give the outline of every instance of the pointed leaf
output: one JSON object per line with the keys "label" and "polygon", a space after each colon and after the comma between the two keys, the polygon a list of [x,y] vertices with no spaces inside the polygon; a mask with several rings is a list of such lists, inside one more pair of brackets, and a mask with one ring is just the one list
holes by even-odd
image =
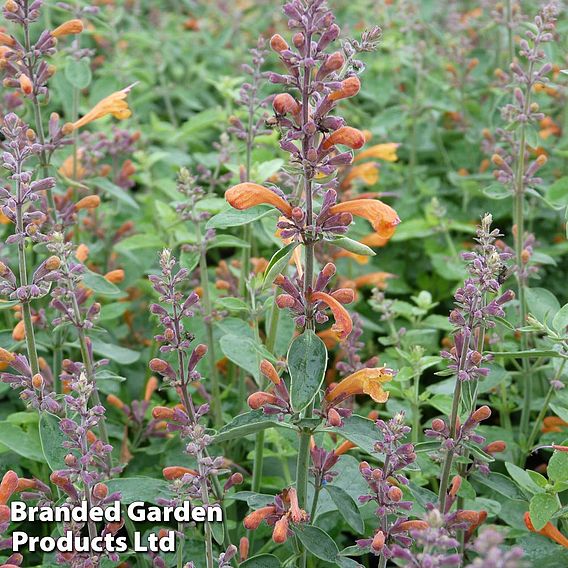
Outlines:
{"label": "pointed leaf", "polygon": [[299,244],[299,242],[292,242],[275,253],[272,257],[265,271],[263,285],[264,288],[269,287],[273,282],[277,275],[284,271],[290,260],[294,251]]}
{"label": "pointed leaf", "polygon": [[364,530],[364,524],[357,505],[353,498],[344,490],[336,486],[327,484],[324,487],[329,494],[337,508],[338,512],[340,513],[351,528],[357,533],[362,534]]}
{"label": "pointed leaf", "polygon": [[323,384],[327,363],[327,350],[323,341],[311,330],[307,330],[302,334],[294,339],[289,349],[287,359],[291,382],[290,386],[291,404],[295,411],[300,412],[313,400]]}
{"label": "pointed leaf", "polygon": [[297,526],[293,527],[294,532],[299,540],[308,551],[319,559],[330,562],[334,562],[339,554],[339,550],[334,540],[323,530],[316,526],[308,525],[304,526]]}

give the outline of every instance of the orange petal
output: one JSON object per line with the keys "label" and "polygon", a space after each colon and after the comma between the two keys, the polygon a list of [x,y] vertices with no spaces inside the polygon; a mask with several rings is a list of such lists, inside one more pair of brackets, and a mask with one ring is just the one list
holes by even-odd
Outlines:
{"label": "orange petal", "polygon": [[396,152],[399,145],[398,143],[386,143],[382,144],[378,144],[370,147],[360,152],[355,156],[354,161],[358,161],[367,158],[372,158],[379,159],[390,162],[394,162],[398,159]]}
{"label": "orange petal", "polygon": [[329,211],[332,215],[344,212],[367,219],[372,225],[378,235],[388,239],[393,235],[397,225],[401,222],[395,210],[381,201],[365,199],[355,199],[350,201],[346,201],[332,206]]}
{"label": "orange petal", "polygon": [[388,398],[388,392],[384,391],[383,384],[390,381],[393,375],[391,370],[383,368],[366,368],[359,370],[345,378],[332,389],[325,397],[328,402],[333,402],[339,399],[360,394],[368,394],[375,402],[384,403]]}
{"label": "orange petal", "polygon": [[346,309],[335,298],[328,294],[323,292],[314,292],[311,296],[311,300],[318,300],[323,302],[331,309],[336,323],[331,328],[338,336],[338,338],[342,340],[349,336],[352,330],[353,324],[350,316]]}
{"label": "orange petal", "polygon": [[535,532],[541,535],[549,538],[559,544],[567,548],[568,548],[568,539],[549,521],[541,530],[537,531],[532,523],[529,512],[526,512],[524,516],[524,520],[527,527],[531,532]]}
{"label": "orange petal", "polygon": [[353,280],[357,289],[367,286],[372,286],[381,289],[385,289],[387,285],[386,279],[396,277],[393,274],[385,272],[372,272],[374,273],[365,274],[357,277]]}
{"label": "orange petal", "polygon": [[343,126],[334,132],[322,142],[322,147],[325,151],[333,146],[339,144],[344,145],[352,149],[357,149],[362,147],[365,142],[365,138],[363,132],[355,128],[347,126]]}
{"label": "orange petal", "polygon": [[241,210],[247,209],[258,205],[265,204],[271,205],[280,210],[287,217],[291,217],[292,207],[285,200],[274,192],[267,188],[258,184],[252,183],[242,183],[230,188],[225,194],[225,199],[233,208]]}
{"label": "orange petal", "polygon": [[354,443],[347,440],[346,440],[335,450],[334,451],[335,454],[339,456],[344,454],[350,450],[356,447],[358,447]]}

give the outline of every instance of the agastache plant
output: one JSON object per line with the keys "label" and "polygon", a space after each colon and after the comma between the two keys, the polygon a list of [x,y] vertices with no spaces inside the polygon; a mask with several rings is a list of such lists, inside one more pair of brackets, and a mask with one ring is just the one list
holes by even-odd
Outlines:
{"label": "agastache plant", "polygon": [[[282,214],[276,226],[287,248],[277,254],[286,262],[292,258],[297,269],[294,276],[278,275],[274,282],[283,292],[276,297],[277,307],[291,310],[296,326],[304,332],[292,343],[288,356],[288,369],[291,379],[291,391],[275,370],[264,365],[263,373],[272,383],[271,390],[258,392],[249,397],[249,406],[267,413],[312,419],[328,356],[324,344],[314,333],[316,326],[327,321],[326,309],[331,309],[335,322],[331,329],[343,341],[352,331],[352,320],[344,305],[354,301],[353,289],[327,290],[337,270],[331,262],[318,270],[314,252],[318,243],[325,239],[337,244],[345,237],[354,215],[366,218],[381,237],[389,239],[399,221],[396,211],[381,201],[366,198],[338,203],[336,172],[339,167],[350,164],[353,158],[351,150],[364,146],[365,136],[361,131],[347,125],[342,117],[331,114],[338,102],[357,95],[361,85],[357,72],[364,66],[354,58],[357,53],[374,49],[380,32],[377,28],[365,33],[362,40],[346,42],[341,51],[332,51],[331,47],[341,32],[324,0],[296,0],[285,4],[284,11],[293,34],[291,45],[278,33],[271,38],[270,46],[278,55],[286,73],[268,72],[269,82],[286,87],[294,93],[284,92],[274,96],[272,103],[275,114],[273,122],[281,131],[280,147],[290,155],[290,166],[298,179],[295,191],[289,196],[276,186],[267,187],[249,182],[241,183],[227,190],[225,197],[232,207],[241,210],[264,204],[274,207]],[[381,386],[392,378],[392,370],[375,368],[359,370],[328,391],[316,415],[334,427],[340,427],[351,411],[340,405],[356,393],[367,393],[378,402],[385,402],[388,397]],[[287,490],[302,511],[308,508],[307,493],[309,472],[311,430],[301,428],[295,490]],[[309,387],[309,395],[294,396],[294,384],[298,361],[305,357],[315,359],[315,374]],[[276,523],[274,541],[283,542],[287,539],[288,521],[281,517]],[[300,543],[300,566],[306,566],[307,554]],[[307,516],[292,514],[292,524],[306,522]],[[373,254],[367,246],[357,245],[362,254]],[[265,518],[272,522],[272,510],[265,509]],[[259,523],[249,523],[248,528],[256,528]]]}
{"label": "agastache plant", "polygon": [[[455,386],[450,417],[448,423],[441,419],[435,419],[430,430],[427,434],[441,439],[444,457],[439,492],[440,509],[446,513],[447,490],[449,479],[455,455],[463,453],[468,440],[479,443],[484,441],[474,433],[476,426],[491,415],[489,407],[483,406],[476,410],[478,381],[489,374],[489,369],[482,364],[490,358],[484,352],[485,334],[487,329],[495,327],[495,318],[505,316],[503,306],[514,298],[514,293],[510,290],[500,293],[504,270],[510,255],[496,247],[496,241],[501,235],[498,229],[492,229],[492,215],[486,214],[482,219],[476,236],[477,250],[461,254],[467,264],[469,276],[455,294],[455,307],[450,314],[449,320],[454,327],[454,345],[450,351],[442,351],[440,355],[449,361],[448,374],[455,376]],[[469,415],[467,420],[461,425],[460,418],[462,404]],[[468,399],[464,398],[465,386],[469,395]]]}
{"label": "agastache plant", "polygon": [[[166,384],[174,388],[180,397],[181,405],[174,408],[156,406],[152,411],[153,417],[158,420],[166,421],[168,432],[178,432],[185,445],[185,452],[196,461],[196,470],[179,467],[167,468],[163,471],[166,479],[173,481],[173,488],[178,497],[174,501],[178,503],[186,499],[198,500],[206,507],[216,506],[213,501],[223,499],[223,490],[217,477],[225,471],[223,467],[224,461],[221,457],[211,458],[207,449],[213,440],[201,422],[209,410],[208,402],[197,406],[190,391],[191,385],[202,378],[196,366],[207,353],[207,346],[203,344],[192,347],[193,335],[186,330],[183,322],[185,318],[192,317],[199,298],[195,292],[185,293],[181,289],[190,272],[184,268],[175,271],[176,261],[166,248],[160,256],[161,275],[149,275],[154,289],[159,295],[159,303],[151,304],[151,312],[158,317],[163,330],[154,338],[161,344],[160,351],[163,355],[172,354],[173,364],[162,358],[155,358],[150,361],[150,369],[163,377]],[[212,527],[208,521],[205,526],[205,556],[207,568],[213,568],[214,557]],[[184,526],[179,526],[180,539],[177,550],[179,568],[183,567]],[[225,532],[226,547],[230,545],[227,532]]]}
{"label": "agastache plant", "polygon": [[[548,162],[545,153],[539,153],[535,158],[530,155],[530,136],[533,131],[533,126],[545,117],[534,97],[535,86],[546,84],[553,67],[547,59],[545,49],[546,44],[554,40],[555,23],[559,13],[559,5],[555,2],[546,3],[534,19],[533,24],[519,43],[518,59],[514,57],[510,63],[510,74],[507,78],[510,83],[512,91],[512,101],[501,108],[501,114],[506,126],[497,132],[500,142],[491,160],[496,167],[494,174],[498,182],[504,185],[510,192],[513,198],[515,269],[517,281],[519,312],[519,326],[524,327],[527,322],[527,306],[526,293],[529,272],[526,268],[531,256],[530,243],[535,239],[526,234],[525,222],[526,196],[535,190],[542,181],[536,174]],[[531,367],[529,359],[523,357],[523,409],[521,419],[521,433],[523,437],[528,435],[533,385]],[[525,333],[521,333],[521,350],[528,349],[529,336]]]}

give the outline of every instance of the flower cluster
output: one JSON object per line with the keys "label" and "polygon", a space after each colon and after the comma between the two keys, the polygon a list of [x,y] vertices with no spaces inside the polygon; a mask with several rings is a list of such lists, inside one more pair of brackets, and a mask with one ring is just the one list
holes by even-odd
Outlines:
{"label": "flower cluster", "polygon": [[245,517],[243,524],[247,530],[254,530],[258,528],[263,521],[273,528],[272,538],[275,543],[282,544],[293,534],[290,525],[296,525],[309,522],[309,515],[299,507],[297,494],[295,488],[288,488],[274,498],[273,504],[261,508],[254,511]]}

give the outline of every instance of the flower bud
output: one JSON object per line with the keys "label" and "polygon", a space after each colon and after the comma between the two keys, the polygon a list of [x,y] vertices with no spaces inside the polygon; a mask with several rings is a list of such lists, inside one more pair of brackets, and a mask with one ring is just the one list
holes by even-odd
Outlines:
{"label": "flower bud", "polygon": [[261,373],[267,378],[274,384],[276,385],[280,384],[281,380],[275,368],[270,361],[265,359],[261,361],[260,368]]}
{"label": "flower bud", "polygon": [[277,305],[280,309],[291,308],[294,306],[295,302],[294,298],[291,296],[287,294],[281,294],[276,297],[276,303]]}
{"label": "flower bud", "polygon": [[244,562],[248,557],[250,545],[249,539],[246,537],[241,537],[239,544],[239,556],[240,562]]}
{"label": "flower bud", "polygon": [[75,252],[75,256],[79,262],[80,262],[84,263],[87,259],[89,254],[89,248],[84,244],[79,244]]}
{"label": "flower bud", "polygon": [[495,441],[490,443],[484,447],[484,451],[487,453],[492,454],[497,453],[501,453],[505,451],[507,447],[506,443],[504,441],[498,440],[500,441]]}
{"label": "flower bud", "polygon": [[399,526],[398,524],[398,529],[405,531],[414,530],[425,530],[430,527],[426,521],[418,520],[412,520],[403,522]]}
{"label": "flower bud", "polygon": [[22,91],[25,95],[29,95],[31,94],[33,90],[33,86],[32,82],[28,76],[22,73],[19,78],[19,81],[20,87]]}
{"label": "flower bud", "polygon": [[443,420],[439,418],[437,418],[432,421],[432,429],[436,432],[442,432],[445,428],[445,424]]}
{"label": "flower bud", "polygon": [[340,415],[335,408],[331,408],[328,412],[327,416],[327,420],[330,426],[334,427],[338,427],[342,425],[342,420]]}
{"label": "flower bud", "polygon": [[120,398],[113,394],[109,394],[107,397],[107,402],[112,406],[118,409],[118,410],[122,410],[124,409],[126,405],[125,404]]}
{"label": "flower bud", "polygon": [[273,103],[273,107],[275,112],[280,115],[285,115],[289,113],[295,115],[299,113],[301,109],[300,105],[290,94],[286,93],[282,93],[275,96]]}
{"label": "flower bud", "polygon": [[88,209],[94,209],[100,206],[101,201],[99,195],[90,195],[85,197],[78,201],[75,205],[75,210]]}
{"label": "flower bud", "polygon": [[380,552],[383,548],[385,544],[385,536],[383,532],[379,530],[375,535],[372,541],[371,546],[372,549],[377,552]]}
{"label": "flower bud", "polygon": [[41,389],[44,383],[44,379],[40,373],[36,373],[32,378],[32,384],[34,388],[38,390]]}
{"label": "flower bud", "polygon": [[403,497],[403,493],[401,489],[397,486],[393,486],[389,488],[388,492],[388,496],[391,500],[395,502],[399,502],[402,498]]}
{"label": "flower bud", "polygon": [[452,480],[452,481],[449,493],[450,496],[455,497],[457,494],[462,484],[462,477],[458,475],[456,475]]}
{"label": "flower bud", "polygon": [[491,410],[488,406],[484,405],[471,414],[471,420],[478,423],[488,419],[491,415]]}
{"label": "flower bud", "polygon": [[108,487],[106,484],[102,483],[97,483],[94,487],[92,492],[94,497],[100,500],[105,499],[108,495]]}
{"label": "flower bud", "polygon": [[59,257],[55,256],[50,256],[45,262],[45,268],[50,271],[56,270],[60,268],[61,264],[61,261]]}
{"label": "flower bud", "polygon": [[159,420],[171,420],[174,415],[174,409],[168,407],[158,406],[153,408],[152,413],[153,418]]}
{"label": "flower bud", "polygon": [[247,400],[247,403],[250,408],[254,410],[258,409],[267,404],[276,404],[278,400],[276,396],[270,393],[260,391],[250,395]]}
{"label": "flower bud", "polygon": [[279,53],[289,49],[288,45],[284,38],[278,34],[276,34],[271,37],[270,46],[274,51]]}
{"label": "flower bud", "polygon": [[108,281],[114,284],[116,284],[120,283],[124,280],[125,274],[124,270],[122,269],[115,269],[105,274],[104,278]]}

